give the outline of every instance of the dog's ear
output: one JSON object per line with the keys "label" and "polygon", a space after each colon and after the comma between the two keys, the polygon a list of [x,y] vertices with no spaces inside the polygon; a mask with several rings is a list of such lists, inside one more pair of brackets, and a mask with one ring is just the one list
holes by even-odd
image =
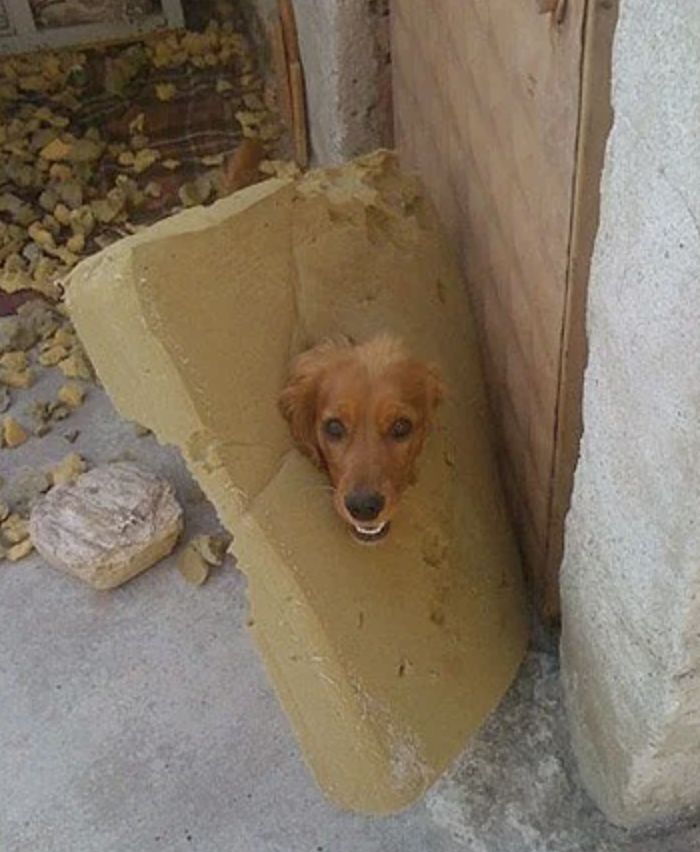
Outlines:
{"label": "dog's ear", "polygon": [[442,403],[447,394],[447,388],[439,370],[436,365],[431,365],[427,368],[426,383],[426,389],[428,400],[428,410],[432,411]]}
{"label": "dog's ear", "polygon": [[428,418],[440,404],[447,394],[447,389],[439,369],[436,365],[430,364],[411,358],[406,362],[407,378],[410,378],[414,398],[424,407],[424,412]]}
{"label": "dog's ear", "polygon": [[292,438],[303,453],[311,458],[314,463],[320,467],[325,465],[317,439],[316,432],[317,400],[319,386],[338,350],[347,346],[344,342],[338,343],[327,341],[299,355],[293,362],[288,381],[278,400],[279,408],[289,425]]}

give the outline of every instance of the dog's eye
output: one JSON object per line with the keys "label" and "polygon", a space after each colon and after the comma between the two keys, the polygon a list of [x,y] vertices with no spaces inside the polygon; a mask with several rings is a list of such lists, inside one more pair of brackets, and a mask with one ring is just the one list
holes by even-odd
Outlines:
{"label": "dog's eye", "polygon": [[324,422],[324,432],[328,438],[334,441],[340,441],[346,436],[346,429],[343,423],[338,418],[332,418]]}
{"label": "dog's eye", "polygon": [[396,440],[403,440],[409,437],[413,430],[413,425],[410,420],[403,418],[398,418],[393,424],[391,430],[391,437]]}

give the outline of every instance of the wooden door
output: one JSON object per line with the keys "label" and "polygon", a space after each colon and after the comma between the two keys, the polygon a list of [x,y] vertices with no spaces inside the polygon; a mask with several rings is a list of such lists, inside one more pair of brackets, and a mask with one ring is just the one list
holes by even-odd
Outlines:
{"label": "wooden door", "polygon": [[548,0],[395,0],[392,9],[392,46],[397,147],[406,166],[420,170],[458,251],[480,327],[486,374],[501,440],[502,471],[525,559],[541,610],[550,620],[558,614],[558,571],[562,548],[563,528],[580,434],[580,396],[585,353],[585,295],[590,255],[597,221],[597,191],[609,116],[609,61],[616,8],[615,0],[558,0],[549,14],[539,12]]}

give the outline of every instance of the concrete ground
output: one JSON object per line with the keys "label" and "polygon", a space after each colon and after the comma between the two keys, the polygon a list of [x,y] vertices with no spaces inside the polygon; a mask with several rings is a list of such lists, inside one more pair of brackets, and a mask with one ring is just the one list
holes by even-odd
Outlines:
{"label": "concrete ground", "polygon": [[[607,825],[578,786],[568,753],[555,656],[534,651],[505,702],[453,770],[415,808],[389,819],[366,818],[338,811],[321,796],[308,773],[246,631],[246,579],[229,562],[200,589],[185,584],[171,558],[115,591],[98,592],[45,566],[34,556],[0,569],[0,852],[435,852],[617,852],[691,852],[700,848],[698,828],[655,839],[633,839]],[[215,512],[190,478],[177,452],[159,447],[152,437],[138,437],[133,425],[120,420],[99,388],[91,388],[86,404],[45,438],[0,453],[0,474],[12,484],[28,469],[46,468],[72,450],[84,454],[92,464],[129,456],[163,473],[174,482],[187,513],[187,533],[217,531]],[[61,381],[55,371],[45,371],[34,388],[22,394],[13,411],[20,419],[32,399],[51,399]],[[81,430],[73,445],[63,436]]]}

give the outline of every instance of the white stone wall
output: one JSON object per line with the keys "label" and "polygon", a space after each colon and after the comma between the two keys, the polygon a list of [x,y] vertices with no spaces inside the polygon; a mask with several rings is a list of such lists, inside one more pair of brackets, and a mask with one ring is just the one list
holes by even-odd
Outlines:
{"label": "white stone wall", "polygon": [[[314,165],[340,165],[360,155],[393,145],[393,126],[389,32],[389,0],[293,0],[305,81],[311,158]],[[264,42],[265,24],[278,10],[277,0],[244,0],[242,6],[259,41]]]}
{"label": "white stone wall", "polygon": [[311,147],[315,162],[324,165],[336,165],[389,143],[387,125],[386,106],[383,102],[383,86],[391,81],[384,78],[386,57],[381,54],[388,49],[388,3],[384,0],[326,0],[320,2],[296,0],[295,7],[306,86]]}
{"label": "white stone wall", "polygon": [[587,787],[603,810],[620,824],[637,825],[670,818],[700,805],[700,0],[623,0],[614,49],[613,101],[615,116],[603,175],[601,219],[591,275],[588,314],[590,353],[584,392],[584,434],[569,518],[562,581],[563,611],[563,665],[568,710],[575,748]]}

